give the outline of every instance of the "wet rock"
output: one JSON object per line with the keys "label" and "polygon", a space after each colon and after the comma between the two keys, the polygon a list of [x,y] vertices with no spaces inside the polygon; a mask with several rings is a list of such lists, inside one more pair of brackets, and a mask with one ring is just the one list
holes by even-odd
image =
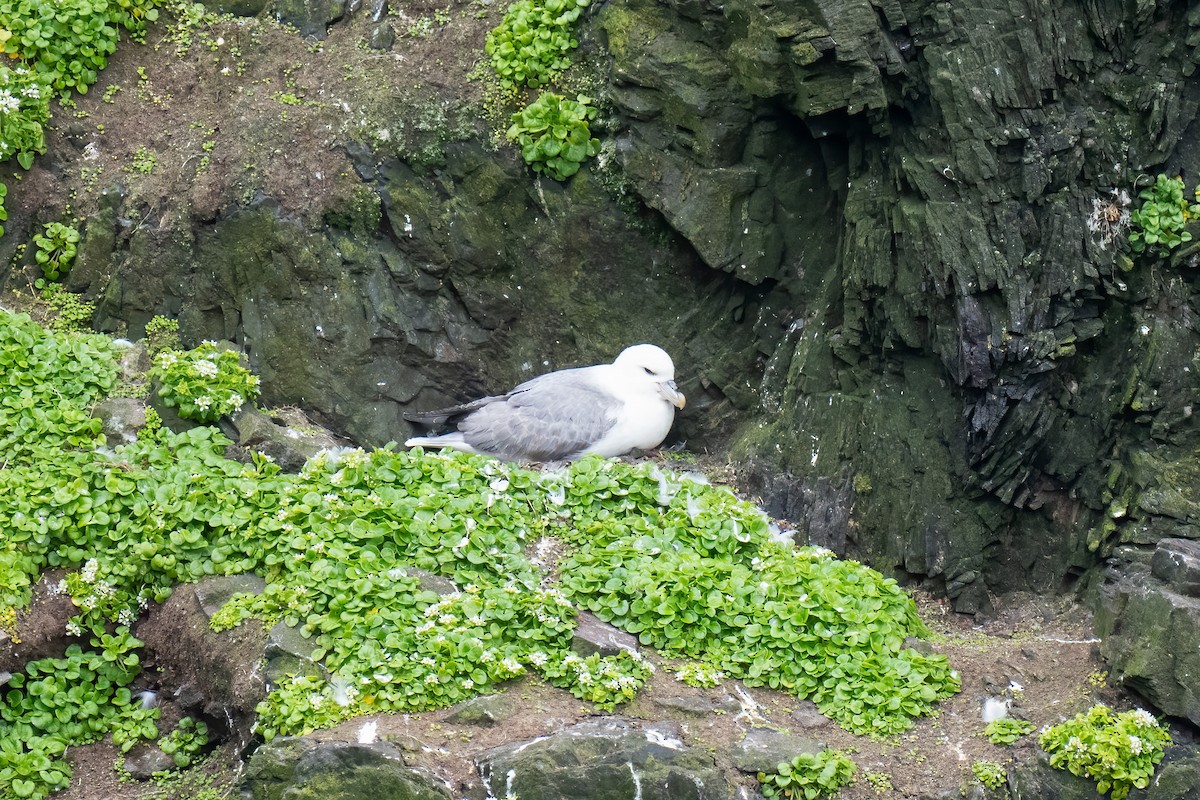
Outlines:
{"label": "wet rock", "polygon": [[310,422],[300,410],[284,409],[270,416],[247,404],[233,416],[221,419],[221,428],[237,445],[230,457],[248,459],[247,452],[254,451],[268,456],[286,472],[297,472],[309,458],[325,450],[345,445],[346,441]]}
{"label": "wet rock", "polygon": [[730,747],[729,754],[734,765],[740,770],[747,773],[770,772],[775,771],[779,763],[788,762],[801,754],[815,754],[824,749],[824,744],[817,740],[771,729],[753,728],[747,732],[742,741]]}
{"label": "wet rock", "polygon": [[264,13],[273,7],[273,0],[203,0],[202,4],[207,8],[219,14],[230,14],[236,16],[254,17]]}
{"label": "wet rock", "polygon": [[137,433],[146,423],[146,411],[144,402],[135,398],[119,397],[109,397],[97,404],[91,413],[102,422],[102,431],[109,446],[129,443],[136,441]]}
{"label": "wet rock", "polygon": [[1200,542],[1184,539],[1162,539],[1157,544],[1151,562],[1151,574],[1182,594],[1193,597],[1200,596]]}
{"label": "wet rock", "polygon": [[251,800],[377,800],[449,800],[450,796],[440,784],[425,773],[407,766],[400,751],[389,743],[357,744],[336,742],[320,743],[307,738],[284,737],[259,747],[247,763],[241,786],[242,794]]}
{"label": "wet rock", "polygon": [[390,50],[395,42],[396,38],[395,31],[389,23],[385,22],[380,22],[373,26],[367,39],[368,46],[375,50],[386,51]]}
{"label": "wet rock", "polygon": [[644,800],[712,800],[733,798],[733,790],[710,757],[684,745],[670,726],[637,723],[616,716],[582,722],[546,737],[487,750],[476,763],[492,795],[514,794],[525,800],[597,800],[620,797],[640,797]]}
{"label": "wet rock", "polygon": [[252,578],[208,578],[195,586],[180,586],[165,603],[151,607],[134,629],[134,635],[143,641],[146,653],[145,660],[157,666],[156,680],[160,694],[165,693],[188,714],[210,720],[210,729],[232,739],[239,750],[252,740],[251,727],[255,718],[255,707],[268,691],[261,666],[267,637],[259,625],[249,624],[218,633],[211,630],[209,610],[218,607],[219,598],[240,590],[252,591],[257,582]]}
{"label": "wet rock", "polygon": [[515,701],[506,694],[477,696],[460,704],[446,717],[447,721],[456,724],[467,724],[487,726],[493,726],[515,715],[518,711]]}
{"label": "wet rock", "polygon": [[800,700],[791,714],[791,718],[797,726],[803,729],[813,729],[825,727],[831,724],[831,720],[820,711],[816,704],[809,700]]}
{"label": "wet rock", "polygon": [[266,589],[266,581],[262,577],[252,574],[226,576],[214,576],[196,583],[192,589],[203,612],[209,620],[236,594],[260,594]]}
{"label": "wet rock", "polygon": [[728,694],[715,697],[707,697],[691,695],[681,695],[655,696],[653,700],[655,704],[665,709],[676,711],[699,717],[709,716],[715,713],[727,713],[741,710],[741,704],[734,698]]}
{"label": "wet rock", "polygon": [[343,18],[347,11],[347,0],[273,0],[273,13],[282,22],[296,27],[302,35],[322,39],[326,38],[328,27]]}
{"label": "wet rock", "polygon": [[266,662],[265,675],[269,688],[273,688],[288,676],[299,675],[327,678],[328,674],[322,663],[312,658],[316,646],[313,640],[302,635],[299,626],[290,626],[280,621],[270,629],[263,654]]}
{"label": "wet rock", "polygon": [[613,656],[623,651],[636,653],[638,649],[638,641],[636,637],[621,630],[612,625],[601,620],[588,611],[581,611],[577,614],[571,649],[583,656],[598,654],[602,656]]}
{"label": "wet rock", "polygon": [[157,745],[144,743],[133,748],[124,760],[124,768],[134,778],[138,780],[149,780],[157,773],[164,772],[174,769],[176,765],[172,757],[164,752]]}

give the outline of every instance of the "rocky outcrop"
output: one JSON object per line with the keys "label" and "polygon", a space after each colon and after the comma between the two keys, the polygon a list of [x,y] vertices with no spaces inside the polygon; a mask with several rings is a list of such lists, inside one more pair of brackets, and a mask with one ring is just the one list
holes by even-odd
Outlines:
{"label": "rocky outcrop", "polygon": [[1195,678],[1200,672],[1200,544],[1193,540],[1165,539],[1159,541],[1149,562],[1129,562],[1109,569],[1102,584],[1096,622],[1102,641],[1101,649],[1115,676],[1168,714],[1189,719],[1194,724],[1200,725],[1200,696]]}
{"label": "rocky outcrop", "polygon": [[[1174,46],[1174,32],[1200,22],[1180,6],[1134,8],[1108,3],[1048,10],[1019,0],[946,5],[829,0],[806,3],[660,3],[624,0],[606,5],[596,18],[612,57],[613,97],[626,116],[616,152],[643,201],[659,211],[709,265],[769,289],[764,303],[779,301],[780,337],[757,342],[771,355],[758,388],[763,420],[746,428],[735,452],[773,511],[801,521],[811,539],[930,580],[954,597],[959,611],[986,607],[989,587],[1057,587],[1095,562],[1085,543],[1102,553],[1130,535],[1110,505],[1129,485],[1124,465],[1152,439],[1194,437],[1188,411],[1197,386],[1190,362],[1198,336],[1186,308],[1194,293],[1188,280],[1157,278],[1119,256],[1124,231],[1113,228],[1139,176],[1194,166],[1189,131],[1200,97],[1187,77],[1195,69],[1195,48]],[[1189,255],[1167,269],[1188,268]]]}
{"label": "rocky outcrop", "polygon": [[258,748],[247,764],[242,784],[244,795],[252,800],[377,800],[449,800],[450,794],[426,773],[407,766],[399,749],[387,743],[358,744],[342,742],[319,743],[307,738],[284,738]]}
{"label": "rocky outcrop", "polygon": [[733,797],[733,789],[721,775],[711,757],[682,744],[678,732],[662,725],[641,724],[615,716],[582,722],[550,736],[504,746],[484,754],[476,764],[493,797],[515,795],[525,800],[566,800],[640,797],[646,800],[722,800]]}
{"label": "rocky outcrop", "polygon": [[[1014,800],[1093,800],[1098,796],[1095,783],[1064,770],[1051,768],[1044,754],[1037,759],[1017,764],[1008,773],[1007,791],[998,795]],[[1149,786],[1144,789],[1133,788],[1128,795],[1129,800],[1184,800],[1193,796],[1200,783],[1200,756],[1193,747],[1180,746],[1168,749]]]}

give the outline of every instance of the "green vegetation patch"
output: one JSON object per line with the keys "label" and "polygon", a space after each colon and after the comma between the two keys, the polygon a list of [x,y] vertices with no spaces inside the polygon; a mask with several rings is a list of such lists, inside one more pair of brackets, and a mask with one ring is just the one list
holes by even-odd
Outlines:
{"label": "green vegetation patch", "polygon": [[[723,674],[812,698],[844,726],[859,732],[890,736],[959,686],[945,659],[902,648],[906,637],[925,633],[911,600],[892,581],[861,565],[773,539],[767,517],[726,489],[641,464],[587,457],[558,472],[537,472],[473,454],[344,450],[316,456],[299,474],[284,474],[264,456],[246,465],[223,457],[229,440],[209,426],[177,434],[151,426],[134,443],[106,448],[87,409],[117,383],[112,347],[103,337],[45,331],[25,317],[0,312],[0,531],[0,620],[29,602],[31,580],[50,566],[67,570],[60,587],[79,609],[68,630],[93,642],[78,658],[102,658],[123,669],[136,665],[136,642],[126,632],[149,602],[165,600],[175,586],[212,575],[254,573],[267,579],[262,594],[235,596],[212,620],[218,630],[252,619],[298,626],[329,677],[287,677],[259,706],[258,730],[265,738],[308,731],[376,711],[414,711],[449,706],[530,673],[607,709],[633,697],[653,669],[646,659],[631,655],[581,657],[570,650],[577,606],[586,606],[669,656],[688,659],[687,677],[707,683]],[[86,710],[49,714],[119,730],[120,744],[154,735],[154,719],[129,707],[115,677],[105,695],[81,700]],[[43,675],[41,666],[5,698],[15,725],[31,725],[22,756],[56,759],[57,743],[35,751],[33,728],[48,719],[28,687]],[[567,544],[557,589],[524,553],[546,536]],[[194,725],[164,739],[181,761],[190,761],[204,732]],[[426,572],[451,579],[457,589],[439,595],[425,587]],[[54,666],[69,697],[82,671]],[[61,765],[47,769],[40,791],[59,786]]]}
{"label": "green vegetation patch", "polygon": [[1144,788],[1148,786],[1157,764],[1163,759],[1165,749],[1172,744],[1170,735],[1151,714],[1141,708],[1119,713],[1102,704],[1046,730],[1039,736],[1039,745],[1049,754],[1050,765],[1096,782],[1096,789],[1101,794],[1111,793],[1112,800],[1123,800],[1133,787]]}
{"label": "green vegetation patch", "polygon": [[791,761],[780,763],[774,772],[758,773],[764,798],[796,798],[800,800],[813,800],[836,795],[840,789],[852,781],[857,766],[846,754],[834,750],[826,749],[816,754],[802,754]]}
{"label": "green vegetation patch", "polygon": [[591,0],[517,0],[508,9],[500,24],[486,35],[485,48],[501,84],[509,88],[526,86],[536,88],[544,86],[570,65],[568,54],[579,45],[575,33],[577,21]]}
{"label": "green vegetation patch", "polygon": [[1142,206],[1130,213],[1131,230],[1128,238],[1134,253],[1153,253],[1162,258],[1167,257],[1172,249],[1192,239],[1192,235],[1186,228],[1190,221],[1200,215],[1200,187],[1193,194],[1196,202],[1189,202],[1184,196],[1184,183],[1181,177],[1172,178],[1160,174],[1153,185],[1139,193],[1139,198],[1143,200]]}
{"label": "green vegetation patch", "polygon": [[540,95],[535,102],[513,115],[511,125],[506,134],[509,139],[520,146],[524,160],[537,172],[544,173],[556,180],[563,181],[575,174],[586,159],[597,154],[600,147],[599,140],[591,137],[589,121],[595,118],[597,112],[588,97],[581,95],[574,100],[548,92]]}
{"label": "green vegetation patch", "polygon": [[927,634],[910,598],[893,581],[856,562],[839,560],[820,548],[794,548],[771,539],[767,517],[726,491],[643,467],[639,476],[624,476],[603,462],[582,461],[565,477],[563,505],[571,524],[559,526],[560,535],[575,546],[560,564],[564,586],[575,601],[666,655],[702,660],[749,685],[765,685],[811,699],[852,733],[888,736],[909,728],[912,718],[930,713],[935,702],[959,690],[959,678],[942,656],[926,656],[904,646],[905,638]]}

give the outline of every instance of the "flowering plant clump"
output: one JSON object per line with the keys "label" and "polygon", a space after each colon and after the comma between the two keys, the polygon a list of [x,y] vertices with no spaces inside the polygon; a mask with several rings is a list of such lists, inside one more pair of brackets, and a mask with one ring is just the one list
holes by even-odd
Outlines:
{"label": "flowering plant clump", "polygon": [[1095,781],[1100,794],[1112,791],[1112,800],[1124,799],[1133,787],[1146,788],[1157,764],[1162,760],[1165,748],[1173,744],[1170,735],[1151,714],[1140,708],[1118,714],[1105,705],[1099,704],[1089,710],[1044,731],[1039,738],[1039,744],[1049,755],[1052,766]]}
{"label": "flowering plant clump", "polygon": [[51,92],[30,69],[22,66],[0,65],[0,161],[15,157],[24,169],[30,169],[34,156],[46,152],[43,126],[49,120],[49,100]]}
{"label": "flowering plant clump", "polygon": [[674,674],[677,679],[690,686],[698,688],[712,688],[720,685],[726,676],[722,671],[701,662],[688,662],[679,667]]}
{"label": "flowering plant clump", "polygon": [[654,666],[636,652],[622,651],[616,655],[603,657],[598,654],[582,657],[571,651],[556,659],[542,658],[536,652],[531,660],[542,672],[549,682],[567,690],[580,699],[589,700],[604,710],[613,710],[618,704],[631,700],[654,671]]}
{"label": "flowering plant clump", "polygon": [[259,395],[259,379],[242,366],[237,353],[221,349],[213,342],[204,342],[199,347],[184,352],[167,350],[160,353],[149,375],[160,382],[159,394],[165,404],[178,408],[181,417],[202,422],[214,422],[224,415],[235,413],[248,401],[253,401]]}

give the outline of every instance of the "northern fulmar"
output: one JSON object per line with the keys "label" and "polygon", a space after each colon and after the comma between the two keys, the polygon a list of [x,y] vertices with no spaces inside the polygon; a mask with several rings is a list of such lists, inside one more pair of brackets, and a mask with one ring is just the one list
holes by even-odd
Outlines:
{"label": "northern fulmar", "polygon": [[406,420],[434,429],[454,429],[441,435],[409,438],[404,445],[431,448],[447,447],[514,461],[542,462],[573,459],[589,454],[611,457],[659,446],[671,428],[676,410],[684,407],[685,399],[675,386],[673,361],[663,349],[651,344],[639,344],[624,349],[612,363],[555,371],[528,380],[504,395],[485,397],[465,404],[432,411],[404,413]]}

